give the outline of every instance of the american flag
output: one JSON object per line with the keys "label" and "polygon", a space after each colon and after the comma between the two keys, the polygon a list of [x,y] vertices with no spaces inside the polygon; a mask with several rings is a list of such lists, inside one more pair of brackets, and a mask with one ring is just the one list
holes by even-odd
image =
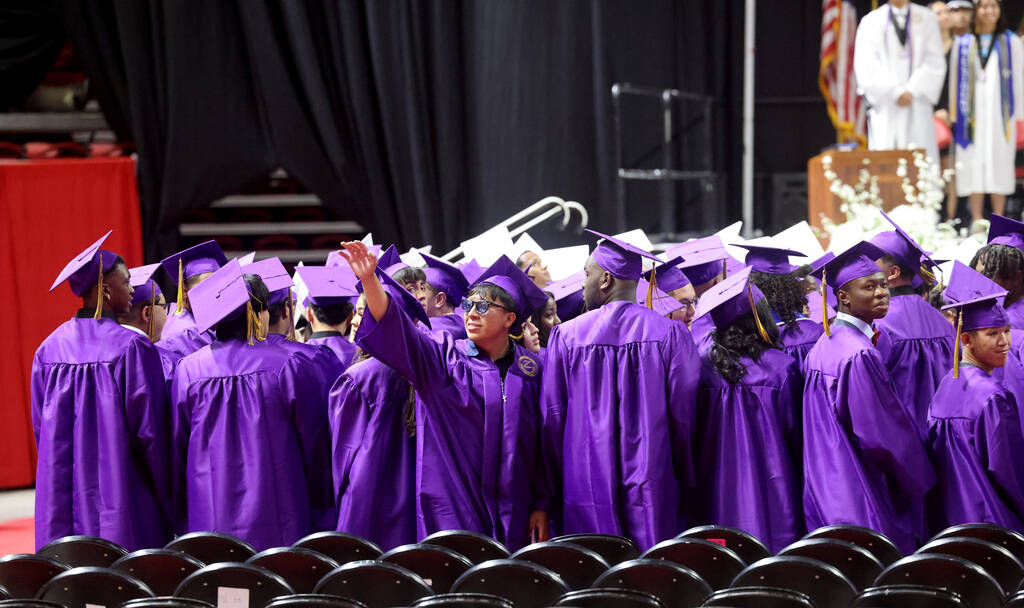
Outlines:
{"label": "american flag", "polygon": [[819,76],[819,87],[826,101],[829,115],[836,130],[838,142],[856,142],[863,146],[867,146],[866,131],[866,109],[863,99],[858,95],[853,66],[854,42],[856,37],[857,19],[856,11],[850,2],[838,0],[823,0],[822,33]]}

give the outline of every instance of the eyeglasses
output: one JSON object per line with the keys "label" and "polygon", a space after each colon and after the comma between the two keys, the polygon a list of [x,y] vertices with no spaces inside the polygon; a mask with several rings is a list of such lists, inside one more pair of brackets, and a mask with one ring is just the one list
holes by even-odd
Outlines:
{"label": "eyeglasses", "polygon": [[482,315],[487,313],[491,306],[510,312],[511,312],[508,308],[501,305],[483,300],[474,300],[464,299],[461,303],[461,308],[463,312],[467,314],[471,312],[475,307],[478,313]]}
{"label": "eyeglasses", "polygon": [[696,299],[691,299],[693,300],[685,299],[678,300],[679,304],[681,304],[683,308],[696,307],[698,303],[698,299],[694,298]]}

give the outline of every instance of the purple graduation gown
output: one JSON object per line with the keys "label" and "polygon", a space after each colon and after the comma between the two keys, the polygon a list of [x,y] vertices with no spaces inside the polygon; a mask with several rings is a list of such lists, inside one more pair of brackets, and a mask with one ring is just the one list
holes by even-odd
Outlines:
{"label": "purple graduation gown", "polygon": [[450,333],[456,339],[463,339],[467,337],[465,327],[464,317],[457,312],[435,317],[430,319],[431,326],[430,331],[435,332],[440,332],[442,331]]}
{"label": "purple graduation gown", "polygon": [[31,376],[31,404],[34,433],[38,448],[35,508],[35,540],[37,548],[63,536],[81,534],[102,537],[132,550],[164,546],[173,536],[172,526],[179,513],[184,470],[171,442],[170,421],[160,357],[150,339],[120,326],[111,318],[89,318],[74,318],[62,324],[42,342],[34,357]]}
{"label": "purple graduation gown", "polygon": [[168,314],[167,320],[162,330],[160,344],[161,348],[174,354],[180,358],[188,355],[213,342],[216,336],[212,329],[205,332],[199,332],[194,318],[190,310],[184,310],[181,315],[176,315],[172,312]]}
{"label": "purple graduation gown", "polygon": [[1011,329],[1011,347],[1005,367],[994,369],[991,376],[1002,384],[1013,395],[1018,407],[1022,421],[1022,430],[1024,430],[1024,406],[1024,330]]}
{"label": "purple graduation gown", "polygon": [[794,358],[798,364],[802,365],[808,353],[823,333],[823,325],[807,318],[797,318],[795,327],[791,327],[783,323],[779,323],[780,344],[786,354]]}
{"label": "purple graduation gown", "polygon": [[979,367],[961,364],[960,378],[953,378],[951,370],[939,386],[929,410],[929,449],[939,479],[929,501],[929,519],[934,533],[951,525],[978,522],[992,523],[1024,533],[1024,472],[1020,460],[1024,452],[1024,442],[1017,405],[1013,397],[1006,389]]}
{"label": "purple graduation gown", "polygon": [[889,340],[889,354],[885,362],[898,394],[908,412],[912,413],[920,435],[926,438],[928,425],[928,409],[937,386],[952,366],[952,353],[954,342],[954,329],[942,314],[917,294],[898,295],[899,291],[894,290],[888,314],[875,322],[876,329],[886,333]]}
{"label": "purple graduation gown", "polygon": [[793,456],[800,458],[800,433],[799,414],[803,381],[797,360],[779,350],[767,350],[756,362],[748,358],[740,359],[747,371],[738,384],[730,384],[720,376],[707,356],[703,357],[700,387],[697,400],[696,489],[690,496],[698,507],[695,516],[701,523],[730,526],[744,530],[762,540],[774,554],[799,538],[803,530],[799,462],[794,467]]}
{"label": "purple graduation gown", "polygon": [[805,382],[803,396],[804,486],[803,502],[807,530],[834,524],[853,524],[878,530],[887,536],[906,554],[913,550],[916,536],[924,534],[924,496],[934,483],[935,476],[916,426],[902,406],[881,355],[866,336],[856,329],[836,323],[832,328],[832,337],[822,336],[808,354],[804,367]]}
{"label": "purple graduation gown", "polygon": [[415,439],[405,426],[405,412],[412,396],[410,384],[397,372],[375,359],[367,359],[351,366],[336,382],[330,392],[329,408],[334,486],[338,507],[337,530],[368,538],[386,550],[404,544],[415,543],[417,539],[415,501]]}
{"label": "purple graduation gown", "polygon": [[326,331],[322,332],[314,332],[306,344],[311,345],[328,347],[335,354],[342,365],[342,370],[348,368],[354,361],[358,349],[356,345],[339,332],[331,331]]}
{"label": "purple graduation gown", "polygon": [[378,322],[365,313],[357,334],[357,344],[381,361],[400,372],[417,389],[417,440],[416,509],[418,539],[439,530],[464,529],[490,535],[513,551],[528,543],[530,511],[549,509],[550,494],[540,458],[540,416],[538,411],[541,377],[540,359],[519,345],[514,348],[512,363],[503,379],[497,365],[470,340],[457,340],[445,332],[429,334],[418,329],[399,307],[390,303],[386,313]]}
{"label": "purple graduation gown", "polygon": [[263,341],[250,345],[239,339],[222,342],[218,341],[182,359],[175,370],[172,392],[176,418],[175,437],[181,449],[187,451],[188,531],[216,531],[237,535],[260,550],[290,544],[313,531],[313,511],[323,506],[321,497],[333,495],[330,480],[330,440],[325,402],[319,378],[306,357]]}
{"label": "purple graduation gown", "polygon": [[550,476],[563,495],[565,533],[613,533],[633,539],[642,550],[680,533],[689,522],[682,506],[683,493],[694,485],[692,443],[695,431],[695,403],[700,374],[700,358],[686,326],[636,304],[619,300],[554,327],[545,353],[547,369],[542,402],[545,446],[552,468]]}
{"label": "purple graduation gown", "polygon": [[1011,327],[1020,330],[1024,330],[1024,297],[1011,305],[1005,308],[1010,320]]}

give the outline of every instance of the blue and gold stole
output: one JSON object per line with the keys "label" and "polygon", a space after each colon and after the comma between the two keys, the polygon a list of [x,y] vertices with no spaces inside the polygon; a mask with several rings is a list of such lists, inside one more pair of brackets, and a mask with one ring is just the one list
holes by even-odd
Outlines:
{"label": "blue and gold stole", "polygon": [[[956,77],[951,81],[950,99],[955,101],[955,110],[952,114],[955,142],[965,149],[973,141],[975,120],[974,109],[974,90],[976,79],[977,36],[967,33],[957,40],[957,50]],[[1004,128],[1004,137],[1009,141],[1011,130],[1011,121],[1014,114],[1012,53],[1010,42],[1011,32],[1005,31],[1002,36],[993,37],[991,53],[996,52],[999,65],[1002,115]]]}

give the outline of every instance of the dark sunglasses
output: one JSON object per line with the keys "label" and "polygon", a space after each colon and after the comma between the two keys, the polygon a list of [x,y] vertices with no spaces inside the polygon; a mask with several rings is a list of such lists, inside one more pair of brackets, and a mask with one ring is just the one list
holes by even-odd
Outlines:
{"label": "dark sunglasses", "polygon": [[471,301],[473,300],[464,299],[461,303],[461,308],[463,312],[467,314],[471,312],[475,306],[478,313],[482,315],[487,313],[491,306],[510,312],[511,312],[508,308],[501,305],[483,300]]}

